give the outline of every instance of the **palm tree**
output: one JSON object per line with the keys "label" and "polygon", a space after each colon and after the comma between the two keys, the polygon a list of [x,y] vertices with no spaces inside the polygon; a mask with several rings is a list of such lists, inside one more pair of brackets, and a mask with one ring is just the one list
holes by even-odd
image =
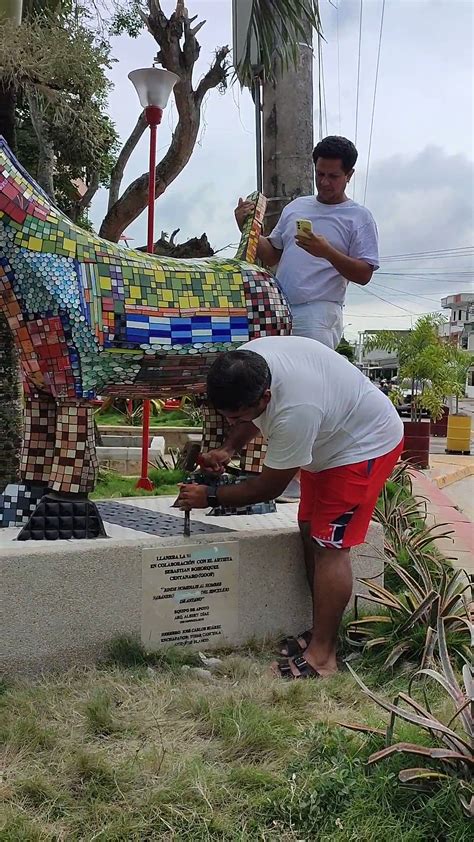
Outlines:
{"label": "palm tree", "polygon": [[251,86],[254,75],[254,70],[251,55],[253,38],[257,41],[260,57],[260,64],[267,80],[271,78],[274,72],[274,62],[276,56],[284,70],[298,63],[299,55],[299,43],[307,41],[308,35],[313,29],[321,34],[321,26],[319,12],[319,0],[252,0],[245,50],[235,67],[237,76],[242,85]]}

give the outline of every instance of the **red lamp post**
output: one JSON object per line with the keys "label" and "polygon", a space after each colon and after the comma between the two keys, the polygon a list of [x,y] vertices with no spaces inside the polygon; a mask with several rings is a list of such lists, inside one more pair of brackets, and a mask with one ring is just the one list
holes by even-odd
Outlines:
{"label": "red lamp post", "polygon": [[[179,79],[177,75],[169,71],[153,67],[135,70],[129,73],[128,77],[134,85],[139,97],[140,103],[145,110],[145,115],[150,131],[148,208],[147,241],[147,253],[154,254],[154,213],[155,191],[156,147],[157,126],[161,123],[163,111],[166,106],[173,87]],[[143,401],[141,475],[135,487],[153,491],[153,484],[148,476],[148,462],[150,415],[150,399]]]}

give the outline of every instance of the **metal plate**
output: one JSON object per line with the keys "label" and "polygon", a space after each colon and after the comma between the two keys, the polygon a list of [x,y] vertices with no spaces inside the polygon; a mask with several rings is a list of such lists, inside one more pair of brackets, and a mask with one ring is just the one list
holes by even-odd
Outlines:
{"label": "metal plate", "polygon": [[[99,502],[97,506],[104,522],[121,526],[154,535],[166,537],[171,536],[182,536],[184,528],[184,515],[178,516],[156,512],[139,507],[115,502]],[[211,524],[207,524],[193,519],[191,514],[191,534],[203,534],[219,532],[231,532],[231,529]]]}

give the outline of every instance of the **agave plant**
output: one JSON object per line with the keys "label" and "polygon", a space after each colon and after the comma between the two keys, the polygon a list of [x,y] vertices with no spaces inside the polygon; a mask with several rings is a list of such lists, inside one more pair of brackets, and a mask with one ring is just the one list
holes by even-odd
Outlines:
{"label": "agave plant", "polygon": [[[387,652],[384,667],[392,667],[403,657],[421,659],[420,664],[423,668],[430,662],[436,642],[436,629],[440,619],[444,622],[452,643],[458,647],[461,653],[467,649],[469,638],[469,611],[465,594],[470,587],[466,573],[419,555],[413,558],[413,573],[408,572],[401,564],[386,558],[386,564],[398,578],[404,589],[396,593],[371,579],[359,579],[367,588],[368,593],[354,595],[355,618],[347,626],[346,635],[350,644],[365,651],[373,650]],[[360,599],[376,604],[382,612],[363,617],[359,616]]]}
{"label": "agave plant", "polygon": [[437,564],[442,556],[435,546],[435,540],[447,537],[452,534],[452,530],[443,530],[443,524],[436,524],[430,527],[426,525],[427,512],[426,502],[419,498],[413,498],[410,469],[404,464],[400,464],[394,471],[385,486],[380,496],[373,517],[384,527],[384,543],[385,553],[388,558],[411,567],[413,562],[422,556],[428,561]]}
{"label": "agave plant", "polygon": [[[474,699],[474,687],[471,666],[466,662],[462,668],[463,688],[458,682],[449,656],[445,630],[445,620],[438,615],[437,624],[437,647],[439,658],[439,669],[423,668],[415,673],[409,684],[407,693],[399,692],[393,703],[381,698],[369,689],[351,667],[346,665],[365,694],[391,715],[385,732],[362,725],[338,723],[344,727],[365,733],[384,734],[386,746],[368,757],[368,764],[372,765],[396,754],[412,755],[434,761],[439,768],[427,767],[411,767],[399,771],[399,779],[401,783],[424,789],[431,785],[455,778],[460,782],[460,799],[464,810],[469,816],[474,817],[474,801],[471,784],[474,767],[473,743],[474,733],[472,706]],[[433,713],[424,692],[425,706],[421,705],[412,695],[413,684],[422,677],[425,682],[433,680],[441,686],[455,707],[454,713],[446,724]],[[435,745],[429,746],[403,742],[392,742],[397,718],[416,725],[429,733]],[[474,627],[470,625],[472,639]]]}

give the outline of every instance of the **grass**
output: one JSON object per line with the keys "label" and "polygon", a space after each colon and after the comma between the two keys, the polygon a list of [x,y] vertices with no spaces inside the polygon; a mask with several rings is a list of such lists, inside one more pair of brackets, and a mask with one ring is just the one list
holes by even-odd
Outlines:
{"label": "grass", "polygon": [[[165,412],[158,414],[152,414],[150,418],[150,426],[157,427],[167,426],[178,427],[188,427],[200,426],[200,424],[194,424],[188,415],[178,410],[176,411]],[[102,413],[96,413],[95,420],[100,427],[105,426],[130,426],[131,432],[134,429],[141,430],[141,420],[139,417],[134,425],[130,424],[125,415],[114,410],[109,410]]]}
{"label": "grass", "polygon": [[137,478],[122,476],[111,471],[102,473],[94,490],[90,495],[91,499],[97,499],[157,496],[166,495],[170,496],[177,495],[178,489],[178,483],[184,479],[184,471],[151,468],[148,475],[156,487],[151,492],[136,488]]}
{"label": "grass", "polygon": [[[349,732],[336,725],[338,720],[382,725],[380,710],[359,692],[350,675],[344,672],[325,682],[282,682],[268,675],[269,651],[248,650],[223,656],[222,672],[206,683],[181,667],[195,665],[197,656],[183,648],[149,654],[134,640],[122,638],[111,645],[108,662],[96,668],[78,669],[38,680],[6,684],[0,699],[0,718],[5,770],[2,781],[4,809],[0,822],[0,838],[5,842],[94,839],[121,842],[221,840],[227,842],[329,840],[333,842],[464,842],[471,838],[469,825],[459,808],[454,784],[444,785],[427,795],[400,787],[396,774],[404,761],[397,758],[368,770],[364,761],[380,744],[380,738]],[[381,689],[379,675],[364,669],[364,679],[390,698],[407,683],[405,676],[385,675]],[[400,724],[398,734],[400,740],[414,741],[413,726]],[[436,708],[440,698],[434,693],[431,704]]]}

